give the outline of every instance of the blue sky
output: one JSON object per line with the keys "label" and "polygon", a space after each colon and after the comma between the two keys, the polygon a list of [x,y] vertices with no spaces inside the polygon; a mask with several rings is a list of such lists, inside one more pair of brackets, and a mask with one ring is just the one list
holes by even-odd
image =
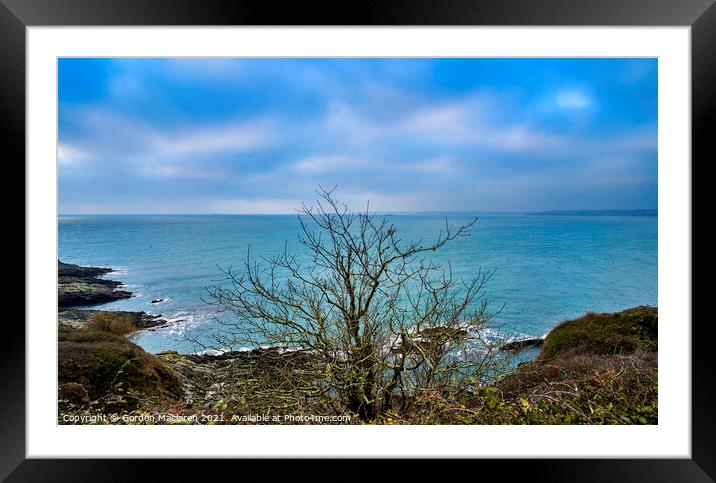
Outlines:
{"label": "blue sky", "polygon": [[376,211],[526,211],[556,209],[657,208],[657,59],[200,59],[59,59],[59,200],[61,213],[292,213],[304,201],[313,201],[317,185],[338,186],[337,197],[359,208],[368,200]]}

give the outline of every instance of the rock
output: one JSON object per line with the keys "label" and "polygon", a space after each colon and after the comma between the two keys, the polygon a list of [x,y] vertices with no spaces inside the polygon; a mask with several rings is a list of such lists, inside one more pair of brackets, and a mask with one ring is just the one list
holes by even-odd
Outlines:
{"label": "rock", "polygon": [[112,268],[96,267],[82,267],[77,265],[64,263],[58,260],[58,308],[78,306],[95,305],[131,297],[132,293],[125,290],[117,290],[117,287],[122,286],[121,282],[98,278],[100,276],[112,272]]}
{"label": "rock", "polygon": [[[318,361],[315,355],[307,351],[284,351],[278,348],[258,348],[244,351],[230,351],[215,355],[203,354],[180,354],[174,351],[165,351],[155,355],[181,380],[184,391],[184,402],[189,405],[206,403],[218,400],[230,400],[240,396],[257,404],[265,399],[269,399],[285,390],[282,386],[288,377],[300,379],[304,377],[311,378],[314,373],[312,368]],[[273,401],[269,405],[277,403]]]}
{"label": "rock", "polygon": [[538,347],[542,345],[545,339],[539,338],[529,338],[510,342],[505,344],[500,347],[501,350],[506,351],[517,351],[525,349],[531,347]]}
{"label": "rock", "polygon": [[418,337],[424,337],[433,340],[439,341],[460,339],[466,336],[467,332],[465,329],[456,327],[437,326],[435,327],[429,327],[424,329],[418,333]]}
{"label": "rock", "polygon": [[150,302],[152,304],[157,304],[162,302],[166,300],[161,298],[159,299],[155,299]]}
{"label": "rock", "polygon": [[390,349],[392,353],[401,353],[404,343],[407,348],[415,347],[429,351],[442,346],[447,343],[460,341],[467,336],[467,330],[459,327],[441,326],[428,327],[410,335],[406,335],[404,339],[400,339]]}
{"label": "rock", "polygon": [[58,275],[61,277],[75,277],[80,278],[95,277],[115,271],[113,269],[104,267],[83,267],[78,265],[65,263],[58,260]]}

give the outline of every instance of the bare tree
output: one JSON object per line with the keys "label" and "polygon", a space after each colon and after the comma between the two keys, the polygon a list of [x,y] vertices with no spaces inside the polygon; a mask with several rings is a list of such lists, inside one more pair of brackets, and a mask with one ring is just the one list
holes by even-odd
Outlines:
{"label": "bare tree", "polygon": [[351,212],[348,206],[337,202],[332,191],[319,188],[319,201],[313,206],[303,205],[299,213],[301,251],[291,254],[287,247],[276,256],[253,258],[250,248],[241,271],[222,269],[228,283],[209,289],[209,301],[232,315],[220,337],[224,347],[269,345],[287,350],[308,351],[320,361],[322,382],[330,395],[349,411],[366,421],[397,404],[406,404],[409,394],[450,384],[465,388],[476,379],[489,373],[495,354],[484,329],[491,316],[483,289],[491,274],[479,271],[470,281],[455,280],[450,265],[442,267],[427,257],[457,237],[467,236],[477,219],[455,228],[446,221],[438,236],[431,242],[402,240],[390,219],[370,212]]}

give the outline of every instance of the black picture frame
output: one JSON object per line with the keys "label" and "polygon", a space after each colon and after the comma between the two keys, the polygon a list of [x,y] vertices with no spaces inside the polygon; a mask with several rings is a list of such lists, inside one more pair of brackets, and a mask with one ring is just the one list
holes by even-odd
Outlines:
{"label": "black picture frame", "polygon": [[[682,321],[692,329],[692,459],[564,459],[502,461],[498,460],[463,461],[460,467],[484,476],[490,473],[541,481],[714,481],[716,477],[716,412],[713,408],[715,372],[712,351],[716,332],[704,309],[716,251],[716,238],[702,221],[709,206],[704,184],[710,183],[706,171],[716,155],[710,127],[716,112],[716,7],[711,0],[444,0],[440,1],[414,0],[321,4],[260,2],[256,0],[215,0],[208,2],[189,0],[0,0],[0,128],[4,150],[5,187],[0,191],[11,227],[0,240],[5,272],[2,282],[7,304],[0,349],[0,478],[9,481],[125,481],[149,474],[149,468],[163,462],[145,460],[79,460],[25,459],[25,358],[24,301],[26,259],[18,255],[25,252],[24,170],[25,148],[25,30],[27,26],[136,25],[428,25],[691,26],[692,75],[692,321]],[[162,480],[198,479],[237,462],[227,460],[204,463],[188,460],[162,463]],[[347,475],[355,481],[374,477],[375,473],[359,460],[321,462],[320,475]],[[262,463],[256,469],[270,472],[274,480],[282,470],[295,477],[310,468],[315,475],[316,462],[292,461],[284,465]],[[424,472],[424,462],[401,466],[401,480],[409,472]]]}

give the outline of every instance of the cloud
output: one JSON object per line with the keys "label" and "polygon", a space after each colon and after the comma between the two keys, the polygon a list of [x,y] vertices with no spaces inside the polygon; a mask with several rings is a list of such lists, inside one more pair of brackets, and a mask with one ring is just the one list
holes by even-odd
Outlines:
{"label": "cloud", "polygon": [[637,59],[639,60],[627,62],[619,76],[619,80],[625,84],[634,84],[642,80],[657,69],[657,59]]}
{"label": "cloud", "polygon": [[185,162],[190,158],[213,156],[225,153],[244,153],[248,151],[265,150],[275,145],[279,140],[276,136],[277,128],[271,120],[262,118],[249,121],[228,120],[222,123],[202,124],[183,126],[164,126],[139,119],[109,113],[103,110],[90,109],[77,111],[72,117],[78,120],[71,133],[61,136],[72,140],[60,141],[58,152],[60,161],[66,164],[83,160],[91,163],[122,162],[130,164],[155,163],[160,160],[166,165]]}
{"label": "cloud", "polygon": [[562,136],[542,133],[527,126],[514,125],[502,129],[496,130],[486,137],[485,144],[498,150],[507,151],[537,151],[552,150],[558,148],[565,143],[566,139]]}
{"label": "cloud", "polygon": [[[337,195],[341,201],[356,210],[363,210],[368,208],[372,211],[388,213],[395,212],[439,211],[446,209],[444,194],[437,193],[432,190],[415,189],[401,192],[390,192],[375,190],[347,190],[339,187],[340,191]],[[309,203],[314,197],[309,199]]]}
{"label": "cloud", "polygon": [[592,100],[584,93],[576,90],[569,90],[558,93],[556,100],[557,107],[568,109],[583,109],[588,107],[592,104]]}
{"label": "cloud", "polygon": [[111,95],[115,98],[121,100],[140,97],[145,94],[142,84],[140,79],[129,74],[122,75],[119,75],[111,79],[108,86]]}
{"label": "cloud", "polygon": [[164,178],[177,178],[200,179],[221,179],[227,176],[227,173],[219,170],[215,170],[201,169],[190,167],[171,165],[159,165],[157,166],[150,166],[144,171],[150,176]]}
{"label": "cloud", "polygon": [[354,169],[362,167],[365,168],[369,167],[370,163],[341,155],[328,155],[324,156],[313,156],[301,159],[292,164],[290,168],[300,173],[312,175],[322,173],[328,173],[350,169]]}
{"label": "cloud", "polygon": [[[222,212],[292,212],[302,200],[313,199],[315,185],[338,186],[342,199],[362,206],[368,198],[383,211],[558,208],[558,196],[577,197],[580,189],[597,195],[596,182],[602,187],[628,179],[635,192],[654,202],[657,144],[656,91],[645,93],[644,86],[653,86],[656,69],[641,69],[631,84],[624,84],[621,73],[624,69],[585,68],[590,62],[544,60],[508,61],[504,70],[499,59],[401,59],[114,59],[100,80],[87,79],[85,70],[62,78],[105,83],[83,96],[60,96],[59,145],[61,207],[103,206],[116,212],[127,210]],[[65,63],[60,68],[76,68],[77,63]]]}
{"label": "cloud", "polygon": [[352,106],[343,102],[332,103],[327,113],[317,127],[322,133],[325,139],[332,143],[339,142],[347,146],[357,146],[375,143],[386,136],[388,129],[384,124],[375,121],[362,115],[359,111]]}
{"label": "cloud", "polygon": [[454,173],[459,169],[455,161],[449,157],[444,156],[427,160],[413,162],[408,164],[408,170],[420,173],[424,173],[432,175],[441,175]]}
{"label": "cloud", "polygon": [[209,200],[206,206],[205,212],[219,214],[282,214],[295,213],[301,206],[301,201],[297,199],[281,198],[229,198],[225,199],[217,199]]}
{"label": "cloud", "polygon": [[59,142],[57,148],[57,154],[58,162],[63,166],[68,166],[80,164],[85,159],[88,157],[88,153],[81,149],[68,143]]}
{"label": "cloud", "polygon": [[410,135],[418,135],[426,138],[449,143],[464,143],[473,141],[480,137],[480,131],[475,118],[477,114],[475,107],[470,100],[447,104],[429,105],[418,109],[403,119],[398,128]]}
{"label": "cloud", "polygon": [[[385,177],[389,175],[399,176],[406,173],[410,173],[432,177],[436,175],[446,175],[458,172],[460,168],[458,163],[452,158],[448,156],[443,156],[427,159],[403,159],[399,161],[376,159],[371,160],[352,158],[340,155],[329,155],[304,158],[289,165],[288,170],[292,176],[293,174],[315,180],[318,175],[327,176],[358,172],[367,173],[373,172],[380,176]],[[287,176],[285,169],[283,174],[278,172],[272,173],[276,176]]]}
{"label": "cloud", "polygon": [[273,127],[270,121],[261,119],[249,122],[242,122],[213,126],[200,126],[169,133],[156,132],[151,134],[152,144],[155,153],[161,156],[174,156],[178,157],[219,152],[267,148],[276,140]]}
{"label": "cloud", "polygon": [[166,67],[165,71],[167,75],[177,77],[187,81],[195,81],[203,79],[227,81],[236,77],[247,74],[247,65],[241,59],[213,57],[208,57],[204,58],[172,58],[164,59]]}
{"label": "cloud", "polygon": [[483,117],[489,117],[497,111],[484,109],[477,111],[474,106],[470,108],[466,105],[455,105],[445,108],[441,108],[420,112],[417,117],[407,121],[406,129],[412,136],[417,136],[421,139],[433,139],[440,142],[457,146],[482,146],[498,151],[520,151],[552,148],[559,144],[559,137],[545,134],[526,124],[507,124],[491,123]]}
{"label": "cloud", "polygon": [[331,139],[335,143],[350,148],[387,146],[460,148],[465,147],[483,147],[500,151],[519,151],[552,148],[560,144],[559,136],[544,133],[525,123],[500,122],[500,118],[504,116],[502,106],[486,100],[484,96],[472,93],[462,99],[450,102],[413,101],[409,107],[388,119],[373,115],[364,105],[356,106],[344,103],[332,106],[319,129],[325,130],[321,139]]}
{"label": "cloud", "polygon": [[649,126],[649,130],[643,130],[631,133],[618,137],[615,143],[615,148],[628,152],[631,151],[645,151],[657,150],[658,146],[658,136],[656,126]]}

